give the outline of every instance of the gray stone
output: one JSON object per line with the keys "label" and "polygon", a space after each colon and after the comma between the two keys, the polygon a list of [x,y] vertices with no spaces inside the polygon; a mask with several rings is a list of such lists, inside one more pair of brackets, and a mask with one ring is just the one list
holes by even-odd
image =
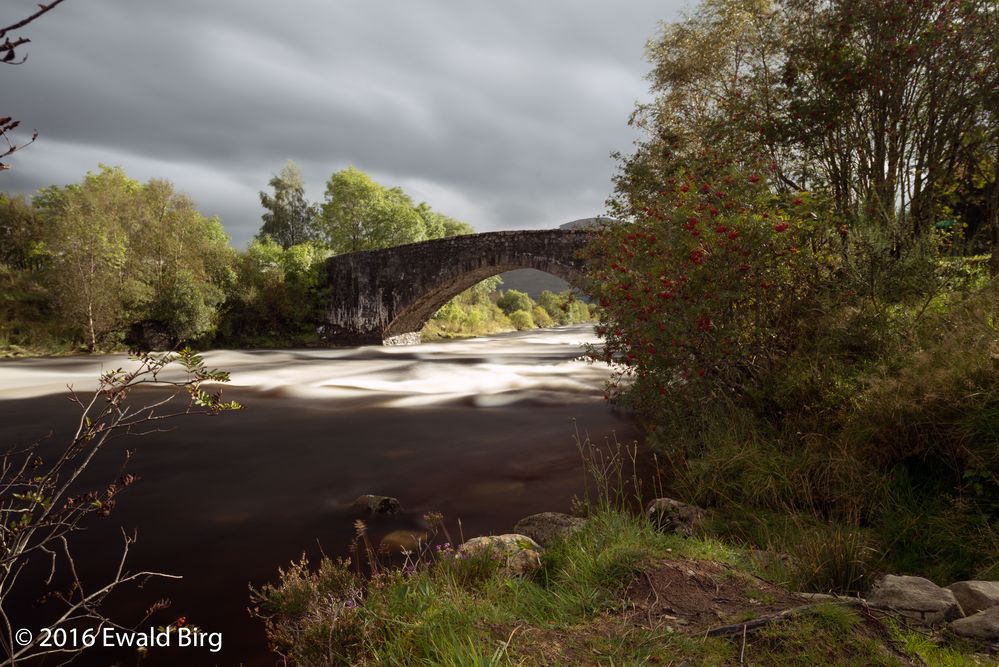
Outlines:
{"label": "gray stone", "polygon": [[362,516],[378,518],[396,516],[402,512],[402,508],[400,503],[397,499],[386,496],[368,494],[360,496],[350,505],[353,512]]}
{"label": "gray stone", "polygon": [[540,555],[544,548],[528,536],[517,534],[504,534],[503,535],[476,537],[465,542],[459,547],[459,551],[472,555],[481,554],[490,550],[504,561],[503,568],[506,573],[514,575],[525,575],[541,568]]}
{"label": "gray stone", "polygon": [[960,581],[946,587],[954,593],[965,614],[969,616],[983,610],[999,605],[999,582],[993,581]]}
{"label": "gray stone", "polygon": [[581,529],[585,523],[585,519],[557,512],[543,512],[528,516],[518,521],[514,527],[515,533],[526,535],[544,547],[548,546],[553,539],[575,532]]}
{"label": "gray stone", "polygon": [[573,282],[581,275],[585,262],[576,255],[594,236],[591,230],[554,230],[493,232],[438,239],[381,250],[350,253],[331,257],[326,263],[326,283],[330,290],[330,298],[321,329],[322,340],[331,345],[354,345],[413,342],[417,338],[406,335],[418,332],[436,311],[454,296],[488,277],[516,268],[534,268]]}
{"label": "gray stone", "polygon": [[950,626],[953,631],[960,636],[968,638],[990,641],[999,641],[999,606],[993,606],[988,609],[954,621]]}
{"label": "gray stone", "polygon": [[382,342],[383,345],[390,346],[398,346],[415,345],[420,343],[422,339],[421,331],[415,331],[401,334],[385,338]]}
{"label": "gray stone", "polygon": [[657,498],[650,502],[646,509],[646,515],[660,531],[677,533],[689,537],[697,532],[705,516],[704,510],[694,506],[669,498]]}
{"label": "gray stone", "polygon": [[947,622],[963,616],[963,612],[955,596],[950,590],[942,588],[925,578],[910,576],[885,575],[875,583],[867,597],[870,607],[893,610],[916,621],[931,625]]}

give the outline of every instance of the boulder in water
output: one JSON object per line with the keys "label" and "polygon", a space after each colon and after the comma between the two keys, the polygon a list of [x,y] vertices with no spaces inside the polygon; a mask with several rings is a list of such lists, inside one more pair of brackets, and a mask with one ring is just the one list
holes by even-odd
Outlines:
{"label": "boulder in water", "polygon": [[403,511],[400,502],[395,498],[381,495],[365,494],[355,499],[351,505],[351,510],[362,517],[379,518],[397,516]]}

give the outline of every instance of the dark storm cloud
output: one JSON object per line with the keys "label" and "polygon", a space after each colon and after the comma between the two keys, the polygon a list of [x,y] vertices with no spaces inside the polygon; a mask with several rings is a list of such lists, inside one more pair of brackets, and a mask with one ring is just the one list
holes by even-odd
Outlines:
{"label": "dark storm cloud", "polygon": [[[299,163],[306,177],[311,198],[319,200],[328,174],[353,163],[386,185],[395,185],[480,229],[547,227],[602,211],[614,169],[610,151],[627,151],[635,135],[625,124],[636,100],[646,97],[644,42],[656,32],[656,20],[676,18],[676,3],[637,0],[612,3],[569,0],[487,2],[320,2],[254,3],[234,0],[153,2],[68,0],[24,31],[33,40],[27,65],[3,68],[3,110],[42,132],[38,143],[13,157],[14,170],[0,175],[0,190],[31,192],[44,184],[74,182],[100,162],[121,165],[135,178],[165,177],[190,194],[206,214],[220,214],[236,245],[243,245],[260,226],[257,193],[289,157]],[[32,1],[5,2],[0,22],[31,12]]]}

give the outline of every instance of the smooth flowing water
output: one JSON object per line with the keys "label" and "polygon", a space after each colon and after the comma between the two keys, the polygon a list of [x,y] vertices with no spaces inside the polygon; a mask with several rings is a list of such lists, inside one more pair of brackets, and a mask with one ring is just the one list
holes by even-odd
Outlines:
{"label": "smooth flowing water", "polygon": [[[276,580],[277,569],[303,553],[345,555],[354,532],[349,503],[363,493],[383,494],[398,498],[407,512],[400,518],[370,522],[374,541],[391,531],[419,528],[422,514],[441,511],[453,535],[459,518],[464,536],[510,532],[518,518],[540,511],[569,511],[571,496],[583,494],[583,472],[574,438],[576,431],[598,443],[612,437],[625,444],[639,437],[633,424],[602,401],[602,386],[611,369],[582,360],[580,344],[595,341],[591,327],[569,327],[405,347],[365,347],[331,350],[217,351],[204,354],[209,366],[230,370],[232,380],[224,395],[243,403],[245,410],[213,417],[187,416],[172,422],[173,431],[115,440],[89,470],[84,483],[100,484],[114,478],[127,447],[136,450],[127,470],[142,479],[123,493],[111,517],[94,521],[71,542],[83,578],[99,584],[112,571],[121,552],[122,528],[139,536],[128,557],[129,570],[154,570],[183,576],[117,592],[107,606],[117,619],[136,619],[160,597],[172,603],[143,626],[166,624],[180,616],[208,631],[223,633],[222,652],[193,648],[153,651],[141,664],[272,665],[261,623],[248,615],[248,586]],[[0,361],[0,445],[24,444],[52,432],[47,447],[68,440],[80,410],[66,399],[68,383],[81,392],[92,390],[100,371],[128,364],[125,356],[104,356]],[[43,610],[31,596],[20,598],[13,617],[29,627]],[[109,664],[109,654],[90,652],[78,664]],[[136,663],[134,652],[122,664]]]}

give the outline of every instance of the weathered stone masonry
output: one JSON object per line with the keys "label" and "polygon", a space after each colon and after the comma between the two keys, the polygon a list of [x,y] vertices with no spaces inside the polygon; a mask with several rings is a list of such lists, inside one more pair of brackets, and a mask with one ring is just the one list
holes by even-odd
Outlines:
{"label": "weathered stone masonry", "polygon": [[557,230],[495,232],[461,236],[409,244],[388,249],[353,253],[332,257],[327,262],[327,273],[331,294],[322,335],[329,345],[390,344],[418,342],[421,328],[439,308],[456,295],[486,278],[507,271],[522,268],[532,268],[547,272],[572,282],[580,276],[584,263],[576,254],[591,238],[590,230]]}

